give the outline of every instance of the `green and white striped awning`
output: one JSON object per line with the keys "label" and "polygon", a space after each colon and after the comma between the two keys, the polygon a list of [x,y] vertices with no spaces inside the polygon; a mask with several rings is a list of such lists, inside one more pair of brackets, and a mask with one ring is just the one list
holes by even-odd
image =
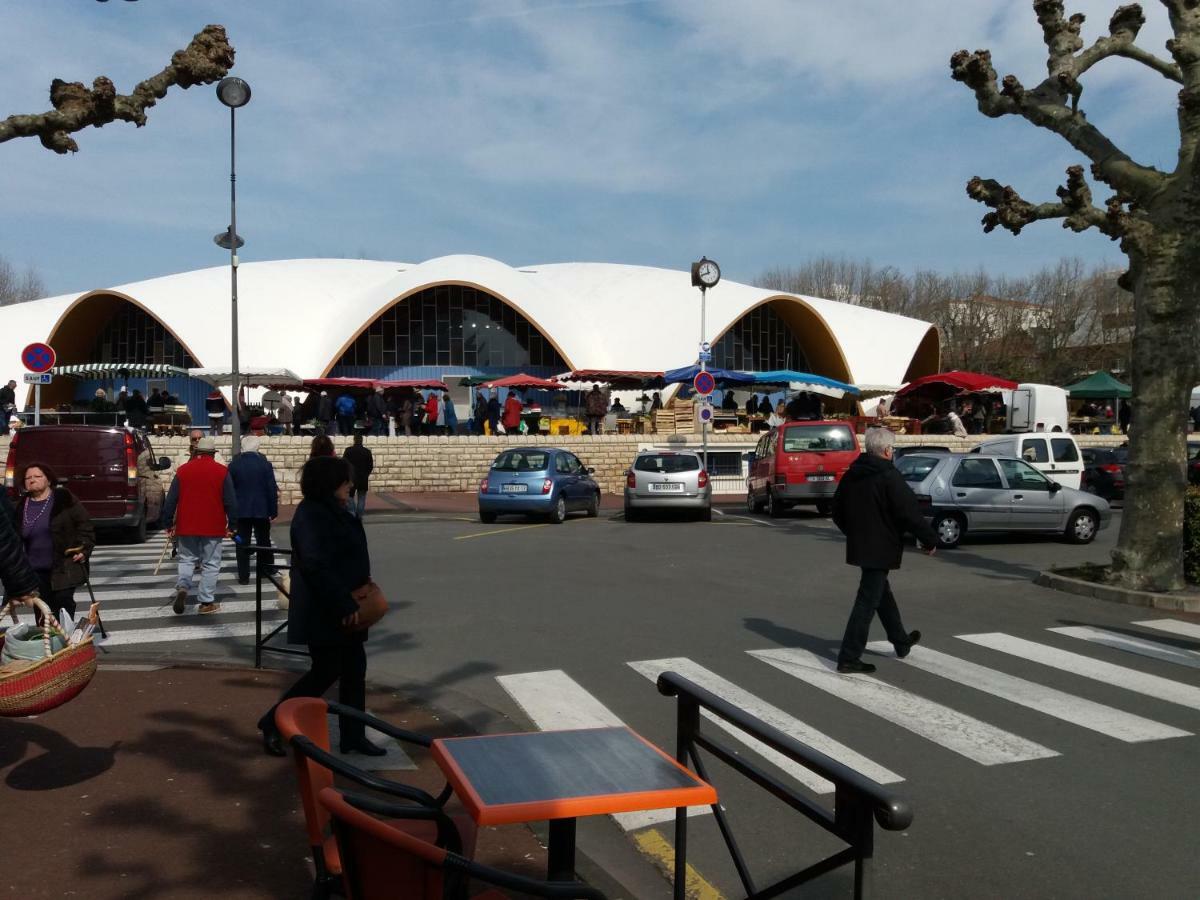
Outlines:
{"label": "green and white striped awning", "polygon": [[94,378],[140,377],[157,378],[189,375],[186,369],[166,364],[130,363],[92,363],[58,366],[53,367],[53,375],[64,375],[81,379]]}

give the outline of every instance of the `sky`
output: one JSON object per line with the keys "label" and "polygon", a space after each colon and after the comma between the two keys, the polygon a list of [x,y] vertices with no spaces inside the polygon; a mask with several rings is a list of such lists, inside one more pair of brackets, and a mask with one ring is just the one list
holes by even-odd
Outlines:
{"label": "sky", "polygon": [[[1082,160],[1063,140],[1013,117],[991,120],[978,113],[971,91],[950,79],[948,61],[956,49],[991,48],[996,68],[1034,86],[1045,72],[1045,51],[1031,3],[1014,0],[373,0],[111,0],[0,0],[0,28],[7,38],[0,60],[0,115],[46,111],[51,78],[85,82],[107,74],[122,94],[159,69],[207,23],[223,24],[238,54],[233,73],[251,84],[253,99],[237,113],[238,228],[244,261],[338,256],[414,263],[459,252],[489,256],[514,266],[558,262],[608,262],[684,269],[703,254],[719,261],[726,278],[755,284],[768,270],[831,255],[900,268],[1026,274],[1070,255],[1096,265],[1122,265],[1118,247],[1098,233],[1072,234],[1055,221],[985,236],[978,222],[987,209],[966,197],[965,184],[974,174],[1012,184],[1030,201],[1051,201],[1067,167]],[[228,263],[211,236],[227,228],[229,212],[229,114],[210,85],[172,91],[149,112],[146,128],[120,122],[76,134],[80,153],[59,157],[30,138],[0,144],[0,257],[40,275],[50,296]],[[1136,160],[1170,170],[1177,150],[1175,86],[1132,61],[1111,58],[1087,73],[1081,108]],[[1085,42],[1103,34],[1117,1],[1068,0],[1068,11],[1086,13]],[[1169,28],[1161,4],[1149,2],[1139,44],[1162,55]]]}

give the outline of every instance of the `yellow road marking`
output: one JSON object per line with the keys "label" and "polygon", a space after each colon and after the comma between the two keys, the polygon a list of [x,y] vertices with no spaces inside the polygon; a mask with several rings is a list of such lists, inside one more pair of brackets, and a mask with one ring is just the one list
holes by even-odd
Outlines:
{"label": "yellow road marking", "polygon": [[461,540],[506,533],[516,531],[546,527],[548,523],[541,523],[521,526],[513,526],[507,528],[465,535],[456,536],[453,540]]}
{"label": "yellow road marking", "polygon": [[[648,829],[633,835],[633,839],[643,854],[650,858],[669,878],[674,873],[674,849],[658,829]],[[687,873],[686,896],[691,900],[725,900],[724,895],[698,873],[692,865],[687,864]]]}

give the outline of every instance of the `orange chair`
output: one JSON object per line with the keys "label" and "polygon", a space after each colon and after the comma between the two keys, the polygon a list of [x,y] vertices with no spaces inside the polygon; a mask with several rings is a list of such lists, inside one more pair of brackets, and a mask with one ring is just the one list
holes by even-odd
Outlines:
{"label": "orange chair", "polygon": [[329,712],[356,719],[398,740],[427,748],[432,742],[427,736],[399,729],[367,713],[317,698],[292,698],[280,704],[275,713],[275,722],[283,737],[292,747],[298,785],[315,866],[314,898],[326,897],[340,889],[342,869],[335,840],[328,832],[330,821],[328,813],[316,800],[321,789],[332,788],[335,773],[355,783],[406,802],[405,807],[391,806],[391,810],[404,810],[403,819],[396,825],[423,840],[433,842],[470,857],[474,854],[476,825],[465,813],[449,814],[444,809],[453,792],[448,784],[437,797],[415,787],[379,777],[347,763],[331,754],[328,727]]}
{"label": "orange chair", "polygon": [[[401,822],[384,822],[362,811],[363,807],[376,811],[388,805],[352,794],[342,794],[328,786],[319,792],[319,803],[331,817],[343,868],[345,895],[351,900],[443,900],[467,896],[468,880],[474,879],[528,896],[590,900],[606,900],[603,893],[581,882],[550,882],[536,880],[477,863],[404,830]],[[508,900],[509,895],[496,889],[474,895],[474,900]],[[408,807],[388,812],[406,814]]]}

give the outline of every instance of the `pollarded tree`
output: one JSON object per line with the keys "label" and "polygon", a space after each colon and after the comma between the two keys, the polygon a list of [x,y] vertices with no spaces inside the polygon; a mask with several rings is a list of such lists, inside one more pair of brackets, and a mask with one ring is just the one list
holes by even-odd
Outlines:
{"label": "pollarded tree", "polygon": [[169,65],[155,75],[142,81],[127,95],[118,94],[111,80],[104,76],[96,77],[90,90],[79,82],[52,81],[50,91],[51,110],[41,114],[13,115],[0,123],[0,143],[16,138],[37,136],[45,147],[61,154],[78,151],[78,147],[71,134],[90,126],[100,127],[116,120],[132,122],[141,128],[146,122],[146,111],[165,95],[172,85],[185,89],[194,85],[211,83],[224,77],[233,65],[235,53],[221,25],[209,25],[195,35],[187,47],[174,53]]}
{"label": "pollarded tree", "polygon": [[[988,50],[955,52],[951,60],[952,77],[973,89],[980,112],[990,117],[1015,115],[1057,134],[1090,161],[1091,176],[1114,191],[1102,208],[1096,205],[1082,166],[1070,166],[1053,202],[1029,203],[1010,186],[976,177],[967,184],[968,195],[992,208],[982,219],[985,232],[1000,226],[1016,234],[1033,221],[1057,219],[1077,233],[1093,227],[1119,243],[1130,264],[1120,283],[1134,293],[1135,325],[1132,362],[1134,413],[1124,515],[1112,569],[1115,580],[1127,586],[1155,590],[1177,589],[1183,585],[1182,532],[1188,402],[1191,389],[1200,379],[1200,112],[1200,0],[1163,0],[1174,36],[1165,45],[1170,58],[1159,57],[1134,43],[1146,18],[1137,4],[1119,7],[1110,20],[1109,33],[1085,48],[1080,35],[1083,15],[1066,17],[1062,0],[1034,0],[1033,6],[1048,52],[1048,77],[1029,89],[1011,74],[998,81]],[[1114,55],[1129,59],[1182,86],[1178,94],[1179,149],[1174,171],[1166,172],[1135,162],[1087,119],[1079,107],[1083,75],[1096,64]]]}

